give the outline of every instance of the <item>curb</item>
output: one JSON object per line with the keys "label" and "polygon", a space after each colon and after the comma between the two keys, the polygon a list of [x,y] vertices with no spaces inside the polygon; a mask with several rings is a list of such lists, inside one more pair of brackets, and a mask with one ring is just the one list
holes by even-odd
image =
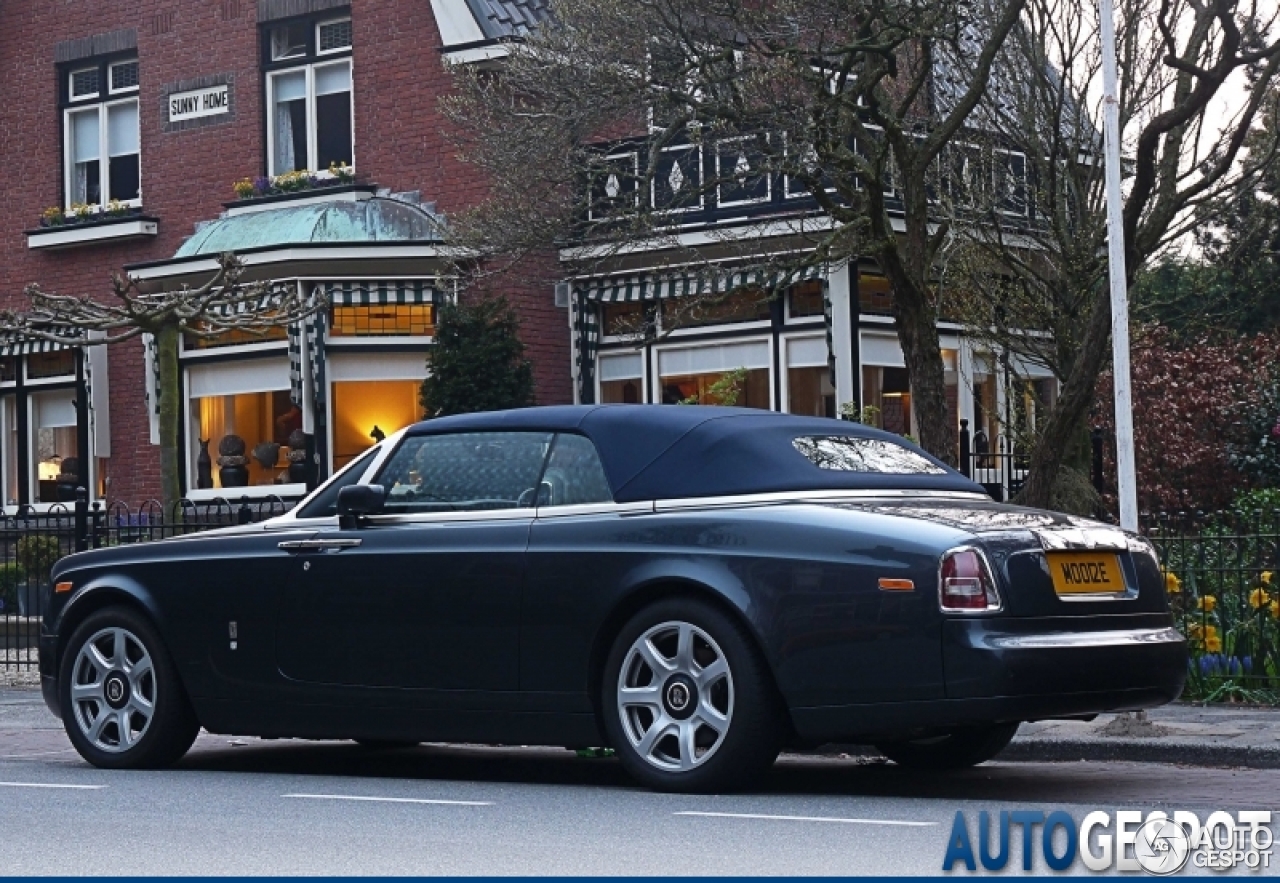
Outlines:
{"label": "curb", "polygon": [[[1073,739],[1020,739],[1016,739],[996,757],[995,761],[1056,763],[1067,762],[1107,762],[1112,761],[1226,768],[1280,769],[1280,747],[1212,744],[1154,739],[1141,741],[1133,739],[1109,741]],[[840,752],[852,757],[878,758],[882,756],[873,747],[862,745],[827,745],[815,753],[821,756]]]}
{"label": "curb", "polygon": [[1242,767],[1260,769],[1280,769],[1280,745],[1274,746],[1209,744],[1157,738],[1142,740],[1131,739],[1110,741],[1057,739],[1020,740],[1016,739],[998,756],[999,760],[1022,762],[1115,761],[1174,764],[1214,767]]}

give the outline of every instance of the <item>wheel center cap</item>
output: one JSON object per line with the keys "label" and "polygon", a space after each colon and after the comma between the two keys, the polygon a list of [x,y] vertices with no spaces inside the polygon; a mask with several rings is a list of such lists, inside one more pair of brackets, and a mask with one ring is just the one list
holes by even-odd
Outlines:
{"label": "wheel center cap", "polygon": [[697,704],[697,689],[692,680],[682,675],[673,675],[666,683],[663,690],[663,703],[668,714],[678,720],[683,720],[692,714]]}
{"label": "wheel center cap", "polygon": [[105,697],[108,705],[117,710],[123,707],[127,704],[129,696],[129,688],[127,680],[121,675],[116,672],[107,677],[103,686]]}

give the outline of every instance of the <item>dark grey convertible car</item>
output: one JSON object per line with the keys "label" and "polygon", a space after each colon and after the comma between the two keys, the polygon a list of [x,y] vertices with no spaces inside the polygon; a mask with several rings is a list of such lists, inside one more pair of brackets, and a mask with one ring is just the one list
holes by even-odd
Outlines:
{"label": "dark grey convertible car", "polygon": [[976,485],[899,437],[851,423],[738,409],[621,405],[539,408],[436,419],[407,429],[374,447],[288,514],[262,524],[70,556],[59,564],[39,650],[45,697],[83,757],[104,768],[171,764],[188,749],[201,726],[214,733],[355,740],[371,746],[439,741],[614,747],[632,776],[656,789],[699,790],[738,787],[768,767],[783,746],[868,742],[900,764],[940,768],[977,764],[1001,751],[1022,721],[1153,707],[1178,697],[1186,672],[1186,644],[1173,626],[1154,550],[1139,537],[1078,518],[993,503]]}

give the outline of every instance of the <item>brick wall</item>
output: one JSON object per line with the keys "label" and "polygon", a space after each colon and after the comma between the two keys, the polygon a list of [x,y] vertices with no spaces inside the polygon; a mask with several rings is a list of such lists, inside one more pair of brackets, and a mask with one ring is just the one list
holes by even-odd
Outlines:
{"label": "brick wall", "polygon": [[[7,6],[0,35],[0,71],[11,88],[0,131],[5,158],[6,210],[0,218],[0,308],[22,308],[22,287],[33,281],[59,293],[107,296],[109,274],[126,264],[170,258],[198,221],[216,218],[236,179],[264,173],[263,82],[259,67],[257,4],[251,0],[125,0],[112,4],[81,0]],[[160,234],[150,241],[43,252],[29,252],[23,231],[35,226],[44,207],[62,204],[62,130],[55,59],[59,43],[135,29],[141,81],[140,109],[143,210],[160,218]],[[465,207],[485,195],[485,183],[475,170],[462,163],[449,143],[437,102],[449,85],[430,4],[419,0],[359,0],[353,5],[356,166],[361,177],[396,191],[418,190],[447,213]],[[554,256],[545,255],[486,283],[503,289],[519,311],[529,356],[534,362],[539,403],[560,403],[572,400],[566,311],[555,308],[548,279],[554,277]],[[136,502],[158,494],[158,453],[148,442],[141,345],[125,343],[110,354],[112,422],[111,496]],[[177,131],[166,131],[162,92],[178,82],[225,76],[233,82],[234,110],[227,118]]]}

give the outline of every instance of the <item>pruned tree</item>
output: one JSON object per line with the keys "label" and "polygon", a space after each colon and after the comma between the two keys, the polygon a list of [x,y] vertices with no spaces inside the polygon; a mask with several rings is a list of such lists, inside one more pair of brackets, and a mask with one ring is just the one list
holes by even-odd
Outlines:
{"label": "pruned tree", "polygon": [[[553,20],[513,51],[502,70],[459,69],[456,94],[444,100],[446,113],[459,125],[461,155],[487,172],[491,196],[475,210],[452,219],[454,236],[480,254],[511,258],[545,249],[552,242],[582,244],[579,272],[588,272],[641,243],[658,263],[714,279],[713,259],[737,258],[770,266],[770,278],[788,280],[797,269],[874,257],[893,286],[895,318],[908,369],[922,445],[948,461],[956,456],[938,335],[937,266],[950,224],[935,209],[943,155],[987,92],[994,63],[1028,1],[840,0],[554,0]],[[745,193],[784,182],[789,191],[806,195],[810,204],[796,211],[709,232],[717,247],[707,250],[684,245],[677,235],[679,212],[726,188]],[[695,170],[670,161],[682,148],[715,149],[717,160]],[[607,147],[611,139],[629,139],[638,146],[641,161],[623,164]],[[691,296],[724,296],[710,280]],[[773,237],[762,255],[761,236]]]}
{"label": "pruned tree", "polygon": [[100,300],[91,296],[63,295],[46,291],[34,283],[24,290],[31,306],[25,311],[0,311],[0,333],[14,338],[49,341],[67,347],[113,345],[151,334],[155,340],[162,495],[167,506],[181,498],[180,450],[181,390],[179,356],[180,338],[215,339],[231,333],[260,335],[303,319],[327,305],[322,297],[302,295],[297,285],[277,285],[268,280],[243,282],[244,266],[234,253],[221,254],[215,274],[200,286],[182,285],[173,291],[143,292],[136,278],[116,273],[111,278],[111,297]]}
{"label": "pruned tree", "polygon": [[[951,225],[957,234],[944,250],[943,295],[949,307],[990,349],[1048,367],[1061,383],[1057,403],[1032,438],[1028,474],[1019,500],[1031,505],[1050,506],[1073,451],[1088,452],[1084,441],[1098,377],[1109,362],[1111,334],[1104,171],[1095,87],[1100,77],[1097,7],[1068,0],[1029,0],[1028,9],[999,63],[1017,71],[1012,88],[987,98],[976,111],[976,130],[989,134],[986,151],[1013,150],[1026,159],[1026,192],[1011,194],[989,176],[989,195],[968,207],[973,223]],[[1227,199],[1252,189],[1276,162],[1276,138],[1257,135],[1254,125],[1264,113],[1275,113],[1275,82],[1280,60],[1276,9],[1241,0],[1120,0],[1116,3],[1120,69],[1120,117],[1127,176],[1123,213],[1126,277],[1130,285],[1150,259],[1214,219]],[[1244,86],[1240,104],[1227,119],[1215,123],[1215,103],[1236,79]]]}

